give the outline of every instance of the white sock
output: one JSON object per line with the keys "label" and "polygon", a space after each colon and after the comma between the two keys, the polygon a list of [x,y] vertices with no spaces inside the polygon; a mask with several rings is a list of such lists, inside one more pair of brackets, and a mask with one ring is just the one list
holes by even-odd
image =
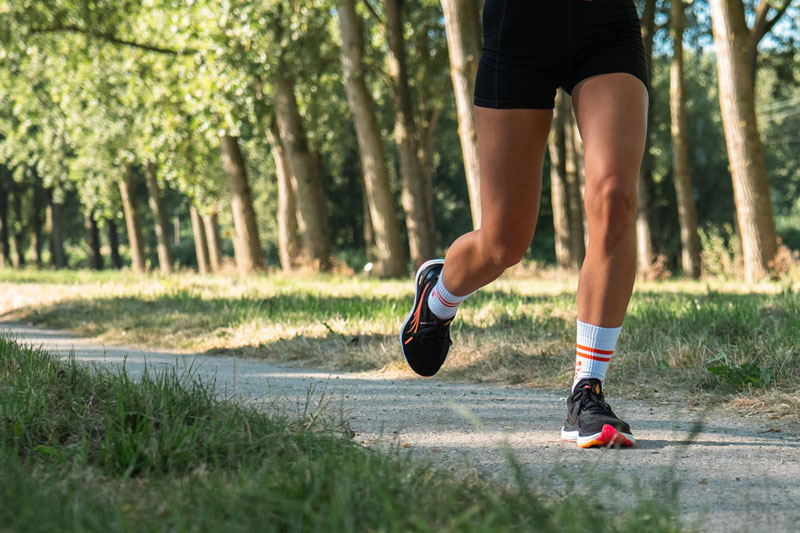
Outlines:
{"label": "white sock", "polygon": [[455,296],[446,289],[441,274],[434,288],[428,296],[428,305],[430,309],[436,317],[442,320],[448,320],[454,317],[461,302],[465,300],[470,295],[460,296]]}
{"label": "white sock", "polygon": [[578,381],[588,378],[596,378],[604,381],[609,364],[622,328],[605,328],[578,321],[577,326],[576,361],[575,376],[573,383],[573,390]]}

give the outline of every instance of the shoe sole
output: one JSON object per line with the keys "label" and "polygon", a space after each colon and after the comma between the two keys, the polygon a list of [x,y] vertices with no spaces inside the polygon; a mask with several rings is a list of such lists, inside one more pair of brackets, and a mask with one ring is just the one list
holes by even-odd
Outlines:
{"label": "shoe sole", "polygon": [[[413,370],[413,368],[409,362],[405,352],[405,346],[403,336],[405,330],[409,322],[412,318],[419,303],[419,299],[421,294],[419,283],[422,272],[434,264],[444,264],[444,259],[432,259],[422,264],[419,268],[415,276],[415,300],[411,310],[404,321],[401,328],[399,337],[402,350],[403,356],[408,366]],[[422,376],[425,377],[433,377],[431,376]]]}
{"label": "shoe sole", "polygon": [[585,436],[580,436],[578,431],[567,431],[562,428],[561,433],[562,440],[576,443],[580,448],[603,447],[631,447],[635,445],[635,440],[632,434],[622,432],[607,423],[600,432]]}

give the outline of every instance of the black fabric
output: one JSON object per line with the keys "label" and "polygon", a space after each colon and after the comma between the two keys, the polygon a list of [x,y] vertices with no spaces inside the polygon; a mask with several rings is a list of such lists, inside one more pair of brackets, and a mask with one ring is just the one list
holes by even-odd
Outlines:
{"label": "black fabric", "polygon": [[562,86],[569,94],[581,80],[595,75],[620,72],[634,75],[648,87],[647,72],[638,16],[632,0],[486,0],[483,13],[484,41],[475,87],[475,105],[501,109],[527,108],[532,109],[553,109],[556,89]]}
{"label": "black fabric", "polygon": [[[414,306],[402,332],[403,353],[410,367],[418,374],[425,377],[430,377],[436,374],[445,361],[451,342],[449,331],[449,326],[452,320],[441,321],[430,310],[427,303],[428,296],[435,286],[443,268],[443,264],[434,264],[419,274],[415,295]],[[418,312],[418,320],[409,320]]]}
{"label": "black fabric", "polygon": [[581,437],[595,434],[601,432],[604,425],[608,424],[623,433],[632,434],[629,425],[617,417],[611,408],[605,401],[601,380],[590,378],[579,382],[567,401],[568,414],[564,424],[564,429],[568,431],[578,430]]}

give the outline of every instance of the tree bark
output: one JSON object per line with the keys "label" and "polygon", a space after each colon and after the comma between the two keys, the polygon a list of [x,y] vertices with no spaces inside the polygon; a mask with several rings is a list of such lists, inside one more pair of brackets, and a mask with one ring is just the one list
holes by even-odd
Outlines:
{"label": "tree bark", "polygon": [[162,274],[168,274],[173,272],[173,257],[170,236],[169,226],[157,177],[157,164],[153,162],[148,162],[145,166],[145,173],[146,181],[149,197],[149,205],[153,214],[154,226],[157,242],[157,252],[159,260],[159,267]]}
{"label": "tree bark", "polygon": [[24,267],[26,262],[25,257],[25,250],[26,246],[25,239],[25,233],[27,230],[22,209],[22,191],[12,185],[11,189],[11,193],[14,215],[14,224],[12,234],[14,243],[15,253],[12,258],[13,264],[15,268],[20,268]]}
{"label": "tree bark", "polygon": [[43,216],[45,212],[45,190],[38,181],[33,185],[32,208],[30,215],[31,237],[31,246],[34,252],[34,257],[37,268],[43,265],[42,253],[43,243],[43,229],[44,221]]}
{"label": "tree bark", "polygon": [[125,217],[127,234],[132,262],[133,270],[138,273],[142,273],[146,272],[146,268],[144,244],[141,221],[136,200],[135,192],[133,168],[129,166],[126,170],[125,176],[119,183],[119,188]]}
{"label": "tree bark", "polygon": [[235,234],[234,247],[236,261],[239,272],[244,276],[265,268],[265,262],[260,244],[260,240],[244,158],[241,151],[238,138],[225,134],[222,139],[222,150],[223,166],[228,179]]}
{"label": "tree bark", "polygon": [[100,247],[99,229],[92,210],[88,210],[84,216],[84,226],[86,231],[87,243],[88,265],[91,270],[103,270],[103,260]]}
{"label": "tree bark", "polygon": [[66,259],[63,242],[63,229],[61,217],[61,205],[53,199],[52,191],[47,191],[47,203],[46,226],[50,236],[49,240],[50,260],[51,266],[57,269],[66,268]]}
{"label": "tree bark", "polygon": [[388,62],[392,93],[394,103],[395,141],[398,149],[402,184],[402,200],[408,237],[411,260],[414,270],[436,254],[435,231],[432,204],[425,194],[432,188],[424,182],[431,177],[422,171],[418,142],[419,138],[411,98],[403,33],[402,0],[387,0],[385,4],[386,10],[386,31],[389,47]]}
{"label": "tree bark", "polygon": [[[646,142],[638,180],[638,205],[636,223],[637,261],[637,269],[639,276],[647,278],[651,269],[655,255],[653,243],[653,222],[654,218],[653,199],[654,184],[653,177],[653,157],[650,150],[650,130],[654,113],[653,91],[649,91],[649,98]],[[648,79],[652,79],[652,61],[654,36],[656,29],[655,22],[656,0],[646,0],[641,22],[643,45]]]}
{"label": "tree bark", "polygon": [[209,256],[209,262],[211,267],[211,271],[216,273],[220,271],[222,266],[222,247],[218,221],[218,216],[216,212],[202,215],[206,236],[206,241],[208,246]]}
{"label": "tree bark", "polygon": [[192,226],[198,270],[200,274],[205,275],[210,271],[209,252],[207,240],[202,219],[194,204],[190,204],[190,215]]}
{"label": "tree bark", "polygon": [[548,146],[550,158],[551,180],[551,205],[553,213],[553,219],[555,238],[555,250],[557,262],[560,268],[567,269],[574,268],[569,232],[569,209],[566,182],[566,161],[565,116],[564,95],[559,91],[556,102]]}
{"label": "tree bark", "polygon": [[297,208],[292,184],[291,167],[289,160],[280,138],[280,133],[277,120],[273,120],[267,132],[275,166],[278,186],[278,233],[279,257],[283,271],[288,272],[294,269],[300,261],[300,242],[298,234]]}
{"label": "tree bark", "polygon": [[370,216],[374,230],[379,265],[378,274],[384,277],[399,277],[407,273],[407,258],[402,241],[398,222],[395,216],[384,147],[381,138],[373,100],[367,88],[364,75],[362,21],[355,11],[354,0],[339,0],[338,17],[342,35],[341,54],[346,92],[349,106],[354,119],[363,174],[370,206]]}
{"label": "tree bark", "polygon": [[10,192],[7,185],[8,175],[6,167],[0,165],[0,268],[4,268],[11,263],[9,239],[9,219],[8,212],[9,206],[8,201]]}
{"label": "tree bark", "polygon": [[318,156],[309,149],[305,128],[300,115],[294,90],[295,80],[287,76],[275,82],[273,87],[276,117],[278,125],[279,137],[288,159],[303,250],[310,262],[310,267],[325,271],[331,268],[331,250],[326,207],[320,174]]}
{"label": "tree bark", "polygon": [[456,99],[460,138],[467,180],[474,229],[480,228],[480,173],[476,130],[473,106],[474,86],[482,45],[482,33],[479,15],[479,2],[475,0],[441,0],[443,10],[451,69],[451,77]]}
{"label": "tree bark", "polygon": [[119,236],[117,226],[115,220],[111,218],[105,218],[105,225],[109,244],[112,268],[117,269],[122,269],[122,260],[119,251]]}
{"label": "tree bark", "polygon": [[670,91],[671,133],[673,149],[673,177],[676,194],[682,251],[681,256],[682,269],[688,275],[697,279],[700,275],[700,250],[695,202],[691,171],[689,164],[688,131],[686,112],[686,97],[684,75],[683,47],[682,43],[684,31],[684,8],[682,0],[671,0],[671,20],[670,31],[673,43],[673,55],[670,72]]}
{"label": "tree bark", "polygon": [[763,146],[756,123],[754,87],[749,62],[750,34],[745,20],[742,0],[710,0],[714,40],[717,47],[720,104],[732,176],[737,217],[741,235],[746,281],[754,281],[766,276],[777,251],[777,239],[770,194],[770,187]]}

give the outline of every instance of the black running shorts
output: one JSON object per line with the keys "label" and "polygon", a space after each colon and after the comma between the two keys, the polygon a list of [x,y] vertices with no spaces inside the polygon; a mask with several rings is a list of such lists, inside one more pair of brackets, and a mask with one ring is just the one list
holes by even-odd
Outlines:
{"label": "black running shorts", "polygon": [[648,87],[647,72],[642,42],[640,24],[633,0],[485,0],[483,13],[484,41],[475,87],[475,106],[503,109],[525,108],[532,109],[553,109],[556,89],[562,86],[569,94],[580,81],[592,76],[611,73],[628,73],[636,76]]}

